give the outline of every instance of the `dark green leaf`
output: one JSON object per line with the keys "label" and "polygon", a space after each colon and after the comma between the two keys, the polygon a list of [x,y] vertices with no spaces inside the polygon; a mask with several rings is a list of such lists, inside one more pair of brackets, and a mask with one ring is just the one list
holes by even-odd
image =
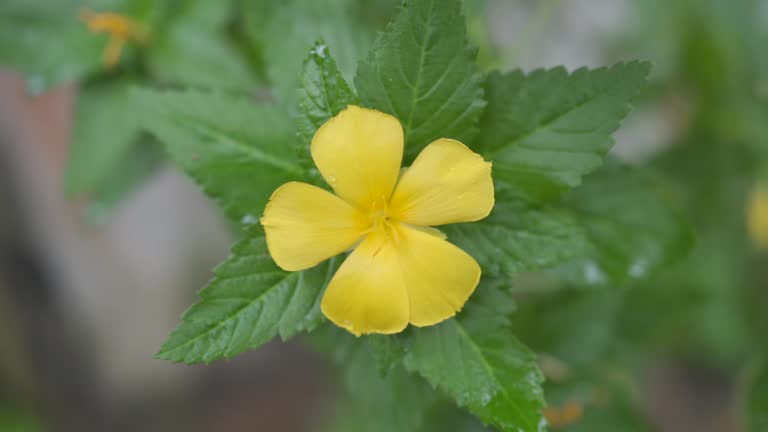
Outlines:
{"label": "dark green leaf", "polygon": [[497,192],[497,199],[494,209],[488,218],[474,223],[450,225],[444,228],[449,240],[468,252],[479,262],[486,274],[495,275],[537,270],[553,266],[582,255],[589,250],[589,244],[582,226],[567,212],[552,208],[538,208]]}
{"label": "dark green leaf", "polygon": [[594,174],[586,178],[583,186],[576,189],[565,198],[564,203],[572,210],[574,215],[586,228],[592,249],[585,259],[566,265],[563,269],[569,280],[581,284],[618,284],[645,278],[657,270],[686,255],[693,245],[693,234],[688,224],[663,198],[656,189],[651,179],[640,171],[621,166],[616,163],[610,163]]}
{"label": "dark green leaf", "polygon": [[279,329],[279,334],[284,341],[301,333],[314,330],[324,319],[320,309],[320,304],[325,288],[343,259],[335,256],[328,261],[320,264],[314,268],[298,272],[296,283],[297,287],[290,301],[282,312]]}
{"label": "dark green leaf", "polygon": [[276,266],[268,253],[263,233],[256,231],[233,247],[232,256],[214,270],[216,276],[199,294],[202,299],[183,315],[183,322],[172,334],[156,356],[162,359],[186,363],[211,362],[220,358],[230,358],[244,351],[261,346],[279,334],[286,339],[302,331],[311,330],[321,321],[319,303],[325,286],[336,268],[335,259],[301,272],[285,272]]}
{"label": "dark green leaf", "polygon": [[324,42],[317,42],[310,52],[309,57],[305,60],[301,78],[301,86],[299,90],[299,113],[297,121],[299,145],[298,149],[299,157],[306,167],[313,168],[313,164],[309,150],[311,141],[318,128],[348,105],[357,103],[357,98],[344,79]]}
{"label": "dark green leaf", "polygon": [[601,165],[603,158],[613,144],[610,134],[617,129],[621,121],[630,111],[630,102],[645,84],[651,65],[643,62],[619,63],[611,68],[588,69],[583,68],[569,74],[563,67],[547,70],[537,70],[527,75],[517,70],[506,74],[492,73],[486,81],[486,94],[488,105],[480,122],[479,148],[482,154],[494,163],[494,178],[510,185],[515,193],[530,200],[539,201],[555,198],[563,192],[580,184],[582,176],[594,170]]}
{"label": "dark green leaf", "polygon": [[748,427],[748,432],[764,432],[768,431],[768,358],[764,357],[755,364],[755,368],[751,372],[749,379],[748,388],[746,396],[746,416]]}
{"label": "dark green leaf", "polygon": [[407,368],[422,375],[434,386],[444,391],[454,398],[458,405],[466,408],[486,423],[492,424],[503,431],[525,432],[542,430],[544,423],[540,410],[545,406],[541,387],[543,377],[537,366],[535,355],[515,339],[506,316],[514,307],[507,293],[488,283],[482,283],[459,317],[431,327],[415,329],[411,335],[405,362]]}
{"label": "dark green leaf", "polygon": [[395,431],[414,432],[423,431],[424,422],[429,410],[435,405],[437,395],[419,376],[407,373],[401,366],[394,367],[383,376],[376,366],[376,361],[371,351],[371,346],[363,339],[355,339],[349,334],[338,332],[335,339],[341,347],[337,346],[336,360],[343,371],[344,385],[347,395],[346,410],[340,415],[334,432],[344,429],[356,432],[388,432]]}
{"label": "dark green leaf", "polygon": [[[632,400],[631,388],[624,382],[612,382],[606,379],[592,376],[588,379],[584,379],[582,374],[582,379],[552,386],[547,389],[547,396],[554,402],[549,408],[556,413],[569,405],[581,406],[582,411],[581,415],[570,419],[562,414],[556,414],[552,420],[552,430],[568,432],[650,432],[655,430],[646,419],[636,401]],[[618,381],[615,376],[613,381]]]}
{"label": "dark green leaf", "polygon": [[406,159],[411,158],[434,139],[445,137],[470,142],[476,134],[478,120],[485,104],[481,83],[482,77],[475,62],[476,51],[467,45],[466,28],[459,0],[407,0],[397,17],[377,39],[368,56],[358,67],[355,84],[363,104],[395,116],[402,122],[406,139]]}
{"label": "dark green leaf", "polygon": [[570,368],[595,366],[608,355],[608,349],[614,347],[618,315],[622,308],[623,293],[614,291],[569,289],[571,290],[559,290],[534,297],[522,302],[512,321],[515,334],[528,345],[537,352],[545,353],[567,364]]}
{"label": "dark green leaf", "polygon": [[11,400],[0,400],[0,430],[7,432],[43,432],[47,429],[42,418],[36,412],[23,405],[19,405],[23,402],[11,398]]}
{"label": "dark green leaf", "polygon": [[222,94],[190,91],[171,91],[161,92],[137,88],[133,93],[137,106],[144,112],[143,124],[165,144],[173,160],[204,189],[207,194],[219,203],[227,215],[239,223],[248,224],[256,222],[272,192],[289,179],[302,177],[303,173],[296,160],[293,144],[295,137],[289,115],[272,105],[258,104],[249,100],[223,96]]}
{"label": "dark green leaf", "polygon": [[405,351],[398,335],[370,335],[366,337],[370,346],[370,351],[381,374],[385,375],[399,364],[405,355]]}

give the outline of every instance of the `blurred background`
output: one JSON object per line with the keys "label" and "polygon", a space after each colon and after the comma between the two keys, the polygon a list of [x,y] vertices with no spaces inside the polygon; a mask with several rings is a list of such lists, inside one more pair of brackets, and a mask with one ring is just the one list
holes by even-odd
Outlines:
{"label": "blurred background", "polygon": [[[235,231],[194,185],[165,161],[159,144],[139,130],[126,103],[125,88],[135,84],[212,87],[249,92],[255,98],[291,101],[302,61],[314,39],[326,38],[347,76],[397,8],[396,0],[240,1],[171,1],[158,11],[141,0],[121,12],[162,36],[146,41],[141,29],[124,36],[96,32],[82,11],[114,11],[62,0],[0,0],[0,431],[334,431],[340,391],[333,365],[301,341],[269,344],[261,350],[207,366],[174,365],[151,358],[210,276],[210,269],[226,257]],[[521,308],[521,315],[549,316],[547,326],[519,324],[518,337],[542,354],[542,366],[550,379],[549,401],[559,408],[547,414],[558,431],[768,432],[768,384],[755,386],[768,338],[768,99],[768,2],[759,0],[474,0],[465,3],[471,39],[479,48],[480,64],[487,69],[600,66],[622,60],[645,59],[654,62],[653,81],[616,137],[615,156],[652,170],[661,188],[695,228],[697,244],[691,255],[648,280],[634,282],[624,290],[559,290],[536,293]],[[556,322],[559,315],[585,323],[566,335]],[[587,385],[597,380],[619,388],[606,403],[605,387]],[[748,413],[748,405],[766,413],[762,424]],[[573,401],[573,387],[593,396]],[[568,383],[569,370],[582,378]]]}

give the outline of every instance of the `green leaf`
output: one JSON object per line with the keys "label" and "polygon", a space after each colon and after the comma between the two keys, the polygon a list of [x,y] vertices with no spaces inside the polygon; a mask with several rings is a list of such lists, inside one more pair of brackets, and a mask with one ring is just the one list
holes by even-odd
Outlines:
{"label": "green leaf", "polygon": [[225,33],[228,23],[230,2],[213,2],[205,0],[185,1],[168,12],[173,18],[161,26],[159,35],[150,46],[148,57],[148,64],[153,77],[163,82],[211,88],[235,90],[249,90],[257,85],[255,74],[235,47],[227,38]]}
{"label": "green leaf", "polygon": [[104,35],[91,34],[79,17],[81,5],[73,1],[46,2],[44,5],[33,2],[14,0],[4,0],[0,5],[0,65],[9,66],[24,74],[27,79],[29,89],[34,93],[39,93],[58,83],[80,79],[101,68],[102,51],[108,41]]}
{"label": "green leaf", "polygon": [[75,119],[74,135],[65,174],[65,188],[68,194],[93,194],[105,182],[109,180],[129,152],[131,146],[136,144],[141,131],[135,108],[128,97],[128,82],[118,82],[84,88],[78,95]]}
{"label": "green leaf", "polygon": [[573,259],[589,251],[589,244],[583,228],[578,221],[565,211],[558,209],[532,206],[505,194],[497,192],[497,201],[490,216],[478,222],[447,226],[443,228],[451,241],[474,257],[487,275],[510,274],[525,271],[532,271],[550,267]]}
{"label": "green leaf", "polygon": [[296,90],[299,85],[298,77],[302,69],[302,62],[307,50],[316,41],[322,39],[334,52],[341,71],[346,77],[350,76],[356,62],[366,51],[373,37],[372,32],[362,24],[359,17],[352,16],[349,12],[354,4],[353,0],[285,0],[278,2],[247,2],[244,11],[245,23],[249,38],[259,47],[265,60],[268,78],[273,85],[276,98],[286,106],[292,107],[298,96]]}
{"label": "green leaf", "polygon": [[385,375],[399,365],[406,353],[398,335],[368,335],[366,338],[368,342],[371,353],[379,370],[380,374]]}
{"label": "green leaf", "polygon": [[533,297],[522,303],[515,314],[512,327],[518,337],[537,352],[546,353],[565,363],[570,367],[580,368],[595,367],[609,355],[608,350],[618,344],[616,337],[618,320],[623,304],[623,293],[617,291],[567,289],[547,293]]}
{"label": "green leaf", "polygon": [[552,425],[553,430],[568,432],[650,432],[655,430],[643,413],[639,403],[632,399],[631,380],[629,386],[626,382],[631,377],[624,375],[618,375],[622,372],[613,369],[613,382],[605,377],[601,377],[590,374],[582,374],[576,382],[571,381],[546,388],[548,397],[555,402],[552,407],[561,408],[569,404],[575,404],[583,408],[583,414],[578,418],[574,418],[570,424]]}
{"label": "green leaf", "polygon": [[192,91],[158,91],[137,88],[132,95],[143,112],[143,124],[165,144],[172,159],[203,188],[205,192],[219,203],[227,215],[239,223],[248,224],[256,222],[271,194],[277,187],[291,179],[303,177],[303,172],[296,160],[293,144],[295,137],[290,117],[274,105],[258,104],[247,99],[234,98],[215,93]]}
{"label": "green leaf", "polygon": [[610,68],[587,69],[583,68],[569,74],[563,67],[546,70],[537,70],[527,75],[518,70],[504,74],[494,73],[488,76],[485,87],[488,105],[480,122],[479,150],[483,155],[494,163],[494,179],[503,181],[510,185],[514,193],[524,198],[535,201],[550,200],[581,183],[581,177],[600,166],[604,157],[613,144],[610,134],[617,129],[621,120],[630,112],[630,102],[644,86],[651,66],[644,62],[618,63]]}
{"label": "green leaf", "polygon": [[6,400],[0,400],[0,430],[7,432],[42,432],[47,430],[42,419],[34,411],[23,405],[18,401],[11,399],[10,401]]}
{"label": "green leaf", "polygon": [[304,166],[310,168],[314,167],[310,153],[310,144],[313,137],[319,127],[349,105],[358,103],[357,97],[342,76],[325,43],[321,41],[314,45],[304,63],[304,67],[301,76],[301,86],[299,90],[299,114],[296,119],[297,123],[299,144],[298,151],[300,159]]}
{"label": "green leaf", "polygon": [[572,283],[588,285],[617,285],[645,278],[667,265],[685,256],[693,247],[693,233],[687,222],[665,200],[656,189],[650,177],[639,170],[610,163],[594,174],[586,178],[584,184],[565,197],[564,202],[587,231],[592,250],[585,257],[560,269]]}
{"label": "green leaf", "polygon": [[319,308],[319,303],[325,287],[336,267],[336,259],[301,272],[285,272],[276,266],[268,253],[264,235],[259,229],[254,232],[233,246],[232,256],[214,270],[215,277],[199,294],[202,300],[187,311],[183,317],[183,322],[172,334],[157,354],[157,358],[178,362],[191,363],[202,362],[209,363],[220,358],[230,358],[246,350],[259,347],[279,334],[286,340],[300,332],[314,329],[322,319]]}
{"label": "green leaf", "polygon": [[336,335],[337,348],[335,357],[337,364],[343,369],[343,379],[347,401],[337,420],[334,431],[347,430],[358,432],[380,432],[403,431],[412,432],[423,431],[428,412],[436,403],[437,395],[419,376],[407,373],[402,366],[394,367],[383,376],[375,366],[376,361],[370,346],[365,339],[354,338],[350,335],[339,331]]}
{"label": "green leaf", "polygon": [[747,432],[763,432],[768,431],[768,358],[764,357],[756,363],[754,370],[750,371],[748,387],[746,397],[746,416],[748,428]]}
{"label": "green leaf", "polygon": [[422,375],[434,386],[444,391],[454,398],[459,406],[465,407],[484,422],[494,425],[504,432],[542,431],[544,422],[540,410],[545,406],[541,387],[543,377],[536,364],[535,355],[512,336],[509,321],[506,316],[514,307],[509,294],[488,283],[483,283],[458,318],[430,327],[414,329],[411,335],[405,362],[407,368]]}
{"label": "green leaf", "polygon": [[476,50],[467,45],[466,28],[459,0],[407,0],[399,14],[375,42],[366,60],[359,64],[355,82],[362,104],[396,116],[403,124],[406,140],[406,159],[411,158],[433,140],[443,137],[456,139],[469,143],[477,133],[477,122],[485,105],[481,83],[482,77],[475,62]]}
{"label": "green leaf", "polygon": [[113,212],[131,193],[135,191],[154,173],[162,166],[165,160],[162,150],[156,142],[149,140],[147,141],[140,141],[129,149],[120,162],[114,169],[93,191],[90,195],[85,217],[88,223],[107,223]]}

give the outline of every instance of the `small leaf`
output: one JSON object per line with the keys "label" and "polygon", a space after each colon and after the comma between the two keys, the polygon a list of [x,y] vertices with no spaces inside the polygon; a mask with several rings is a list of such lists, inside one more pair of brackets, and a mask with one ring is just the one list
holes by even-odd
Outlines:
{"label": "small leaf", "polygon": [[107,42],[107,37],[89,32],[86,26],[79,18],[80,8],[77,2],[50,2],[40,3],[21,0],[3,0],[0,4],[0,65],[12,67],[25,75],[30,91],[40,93],[57,84],[67,81],[77,81],[94,72],[101,69],[102,51]]}
{"label": "small leaf", "polygon": [[271,193],[280,185],[291,179],[303,177],[303,172],[298,164],[292,144],[295,140],[289,115],[273,105],[258,104],[249,100],[225,96],[220,94],[195,91],[154,91],[146,89],[135,89],[132,95],[143,112],[143,124],[165,144],[172,159],[203,188],[205,192],[219,203],[229,217],[238,223],[249,224],[257,222]]}
{"label": "small leaf", "polygon": [[268,254],[265,237],[259,229],[233,246],[232,256],[214,270],[215,277],[199,294],[202,300],[184,314],[182,323],[172,334],[156,356],[161,359],[187,363],[203,362],[208,363],[221,358],[230,358],[244,351],[261,346],[279,334],[286,339],[300,332],[314,329],[321,320],[319,302],[326,284],[335,270],[335,260],[330,261],[301,272],[286,272],[278,268]]}
{"label": "small leaf", "polygon": [[367,51],[373,36],[366,26],[362,25],[360,17],[351,16],[349,12],[355,4],[352,0],[285,0],[277,2],[268,2],[258,1],[245,3],[244,18],[248,37],[261,50],[266,66],[266,74],[272,85],[277,100],[286,106],[293,107],[298,97],[296,89],[299,85],[298,77],[302,69],[302,62],[307,50],[315,41],[323,39],[326,45],[333,50],[341,72],[347,78],[354,70],[355,61]]}
{"label": "small leaf", "polygon": [[564,202],[576,218],[585,227],[592,250],[581,259],[558,270],[570,281],[578,284],[599,285],[603,284],[618,285],[631,281],[646,278],[657,270],[686,255],[692,248],[694,241],[693,232],[686,220],[663,199],[648,176],[638,169],[632,169],[613,162],[585,179],[584,185],[574,190],[564,198]]}
{"label": "small leaf", "polygon": [[371,353],[374,358],[380,373],[384,376],[397,366],[401,361],[405,355],[405,351],[400,340],[400,336],[396,335],[368,335],[366,338],[368,342]]}
{"label": "small leaf", "polygon": [[120,162],[102,182],[94,189],[90,195],[85,217],[88,223],[107,223],[113,212],[131,193],[135,191],[166,162],[161,146],[156,142],[148,138],[144,141],[140,141],[129,149]]}
{"label": "small leaf", "polygon": [[65,188],[68,194],[93,194],[112,177],[114,172],[129,152],[131,147],[137,143],[141,131],[138,118],[128,96],[128,83],[119,82],[85,88],[78,95],[73,139],[65,174]]}
{"label": "small leaf", "polygon": [[468,224],[459,224],[443,227],[450,241],[469,253],[478,261],[486,274],[495,276],[506,274],[543,269],[571,260],[589,251],[589,244],[583,228],[578,221],[565,211],[554,208],[536,208],[512,197],[506,197],[497,193],[497,201],[490,216],[480,221]]}
{"label": "small leaf", "polygon": [[476,50],[467,46],[466,27],[459,0],[407,0],[397,17],[377,39],[367,58],[359,64],[355,84],[363,104],[395,116],[403,123],[406,140],[406,160],[410,159],[433,140],[443,137],[457,139],[469,144],[477,133],[477,122],[485,105],[481,83],[482,77],[475,62]]}
{"label": "small leaf", "polygon": [[336,361],[343,371],[344,386],[347,393],[346,409],[337,421],[334,430],[345,430],[338,426],[344,426],[356,432],[383,432],[400,431],[415,432],[424,430],[424,424],[430,410],[436,403],[437,395],[420,376],[408,373],[399,364],[384,375],[380,374],[376,367],[372,367],[376,362],[375,357],[371,351],[371,346],[364,338],[355,338],[348,334],[340,331],[334,337],[337,344]]}
{"label": "small leaf", "polygon": [[512,336],[507,315],[514,304],[508,294],[486,282],[480,286],[459,317],[431,327],[413,329],[405,361],[406,368],[424,376],[428,382],[452,396],[459,406],[465,407],[484,422],[494,425],[504,432],[530,432],[544,430],[544,421],[540,411],[545,405],[541,388],[543,377],[537,366],[535,355]]}
{"label": "small leaf", "polygon": [[527,75],[517,70],[506,74],[492,73],[487,79],[485,89],[488,105],[480,122],[479,150],[483,155],[494,163],[494,180],[502,180],[511,186],[514,193],[524,198],[535,201],[550,200],[581,183],[581,177],[600,166],[604,157],[613,144],[610,134],[617,129],[621,121],[630,111],[630,102],[644,86],[651,66],[644,62],[619,63],[609,68],[581,69],[569,74],[563,67],[546,70],[537,70]]}
{"label": "small leaf", "polygon": [[327,46],[322,42],[316,42],[305,61],[301,77],[301,86],[299,90],[299,114],[296,119],[297,123],[299,144],[298,151],[301,162],[308,168],[314,168],[310,153],[310,143],[319,127],[349,105],[358,103],[357,97],[342,76]]}
{"label": "small leaf", "polygon": [[234,90],[246,90],[254,88],[257,83],[255,74],[235,47],[226,37],[230,5],[226,2],[213,2],[205,0],[189,0],[175,5],[173,9],[165,12],[174,17],[166,23],[158,24],[158,33],[148,48],[147,64],[153,76],[161,82],[210,88]]}

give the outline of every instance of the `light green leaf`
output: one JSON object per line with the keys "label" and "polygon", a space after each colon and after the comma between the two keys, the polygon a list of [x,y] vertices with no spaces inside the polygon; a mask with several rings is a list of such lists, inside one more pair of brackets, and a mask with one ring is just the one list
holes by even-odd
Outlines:
{"label": "light green leaf", "polygon": [[397,17],[377,39],[368,56],[358,67],[355,83],[362,104],[396,116],[403,124],[406,140],[406,159],[412,158],[424,147],[437,138],[446,137],[469,143],[477,133],[477,122],[485,105],[481,83],[482,77],[475,62],[476,50],[467,45],[466,28],[459,0],[407,0]]}
{"label": "light green leaf", "polygon": [[564,198],[564,203],[586,229],[592,249],[585,257],[560,269],[569,281],[580,284],[595,285],[615,285],[646,278],[657,270],[686,255],[693,247],[693,233],[687,222],[664,199],[656,189],[650,177],[637,170],[611,163],[585,179],[583,186],[574,190]]}
{"label": "light green leaf", "polygon": [[273,105],[259,104],[249,100],[225,96],[220,94],[195,91],[155,91],[137,88],[132,94],[136,104],[144,113],[143,124],[165,144],[172,159],[203,188],[205,192],[219,203],[227,215],[239,223],[248,224],[256,222],[272,192],[287,180],[303,177],[303,172],[298,164],[293,145],[295,137],[290,116]]}
{"label": "light green leaf", "polygon": [[80,79],[101,68],[102,51],[107,42],[106,36],[91,34],[79,16],[81,5],[73,1],[45,2],[44,6],[36,2],[13,0],[5,0],[0,3],[0,65],[9,66],[24,74],[27,79],[29,89],[34,93],[39,93],[58,83]]}
{"label": "light green leaf", "polygon": [[215,277],[199,294],[202,300],[184,314],[183,321],[156,355],[160,359],[188,363],[204,362],[208,363],[221,358],[230,358],[246,350],[259,347],[279,334],[286,339],[300,332],[314,329],[322,319],[319,309],[319,303],[325,287],[336,267],[335,259],[301,272],[285,272],[276,266],[268,253],[264,235],[259,229],[250,234],[233,247],[232,256],[214,270]]}
{"label": "light green leaf", "polygon": [[255,74],[235,47],[226,37],[226,32],[231,4],[227,2],[213,2],[206,0],[185,1],[169,12],[172,18],[158,30],[158,35],[148,51],[148,65],[153,76],[162,82],[210,88],[236,90],[250,90],[258,84]]}
{"label": "light green leaf", "polygon": [[308,168],[314,168],[310,153],[310,144],[315,133],[320,126],[334,116],[348,105],[357,103],[357,97],[343,78],[327,46],[323,41],[316,43],[304,63],[304,67],[301,76],[301,86],[299,90],[299,113],[297,117],[298,139],[298,151],[301,162]]}
{"label": "light green leaf", "polygon": [[105,182],[110,178],[130,149],[137,141],[141,132],[135,108],[128,97],[128,82],[118,82],[84,88],[78,95],[73,139],[65,174],[65,188],[68,194],[93,194]]}
{"label": "light green leaf", "polygon": [[490,216],[478,222],[447,226],[443,228],[451,241],[474,257],[487,275],[510,274],[525,271],[532,271],[554,266],[580,256],[589,251],[589,244],[582,226],[568,213],[559,209],[532,206],[498,191],[496,203]]}
{"label": "light green leaf", "polygon": [[85,216],[86,221],[90,223],[107,223],[113,212],[130,194],[138,189],[166,160],[159,144],[148,139],[144,141],[140,141],[129,149],[110,174],[104,178],[90,194]]}
{"label": "light green leaf", "polygon": [[405,362],[407,368],[422,375],[434,386],[444,391],[454,398],[459,406],[465,407],[484,422],[494,425],[504,432],[519,432],[540,431],[544,429],[544,421],[540,411],[544,405],[542,388],[543,377],[536,364],[535,355],[512,336],[507,315],[514,306],[507,293],[488,283],[483,283],[458,318],[430,327],[414,329],[411,335]]}
{"label": "light green leaf", "polygon": [[247,2],[244,11],[246,30],[249,37],[260,49],[266,64],[267,76],[274,88],[276,99],[291,108],[299,97],[296,90],[299,86],[299,75],[302,69],[302,60],[314,42],[321,39],[333,51],[340,70],[345,77],[350,78],[356,61],[365,53],[373,37],[372,31],[361,24],[361,19],[350,14],[350,10],[355,2],[351,0],[286,0],[278,2]]}
{"label": "light green leaf", "polygon": [[514,193],[524,198],[535,201],[549,200],[580,184],[581,177],[599,167],[604,157],[613,144],[611,135],[631,109],[630,102],[644,86],[651,66],[644,62],[619,63],[609,68],[581,69],[569,74],[563,67],[546,70],[537,70],[527,75],[518,70],[505,74],[493,73],[487,77],[485,88],[488,105],[480,122],[479,151],[494,164],[494,179],[503,181],[510,185]]}

